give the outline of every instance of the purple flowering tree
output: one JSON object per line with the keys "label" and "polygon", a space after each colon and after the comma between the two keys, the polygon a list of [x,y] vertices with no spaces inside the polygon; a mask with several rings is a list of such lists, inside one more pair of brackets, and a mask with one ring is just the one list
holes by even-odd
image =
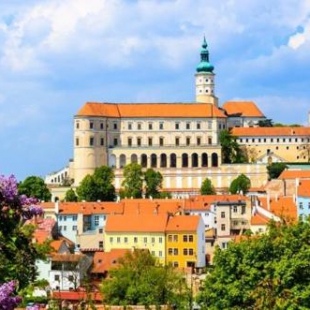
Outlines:
{"label": "purple flowering tree", "polygon": [[40,258],[44,258],[44,254],[40,247],[32,242],[32,237],[34,230],[34,225],[25,225],[25,221],[32,218],[43,214],[42,208],[36,205],[37,201],[33,198],[29,198],[24,195],[18,195],[17,182],[16,178],[12,176],[7,177],[0,175],[0,310],[12,310],[20,301],[19,297],[14,297],[14,293],[16,289],[20,289],[25,287],[34,280],[36,276],[35,259]]}

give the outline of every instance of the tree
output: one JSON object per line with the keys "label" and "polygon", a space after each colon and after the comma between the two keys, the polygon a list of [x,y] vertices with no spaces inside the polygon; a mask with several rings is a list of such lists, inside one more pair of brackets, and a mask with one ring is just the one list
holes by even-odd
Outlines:
{"label": "tree", "polygon": [[147,250],[137,250],[133,251],[128,251],[123,258],[119,259],[118,266],[110,271],[110,278],[102,282],[102,291],[104,298],[104,302],[111,305],[146,305],[144,306],[154,305],[158,306],[164,304],[177,305],[180,307],[185,302],[187,289],[186,282],[183,276],[170,266],[162,266],[157,264],[155,259]]}
{"label": "tree", "polygon": [[308,309],[310,302],[310,245],[309,240],[310,228],[309,221],[291,224],[286,222],[270,224],[268,234],[247,237],[238,243],[231,242],[225,250],[217,248],[214,257],[214,267],[207,276],[198,299],[204,309],[255,309],[259,310],[280,309]]}
{"label": "tree", "polygon": [[144,176],[144,180],[146,184],[145,188],[146,192],[145,191],[146,197],[160,198],[160,193],[159,191],[162,186],[163,177],[160,172],[156,172],[154,169],[150,168],[145,172]]}
{"label": "tree", "polygon": [[18,195],[17,182],[14,176],[6,177],[0,175],[0,284],[10,281],[17,281],[20,289],[25,287],[36,278],[36,272],[35,259],[45,259],[45,254],[50,250],[50,246],[45,248],[45,244],[39,245],[32,242],[32,238],[35,227],[33,225],[24,223],[26,220],[43,214],[43,209],[36,205],[37,200],[32,198],[28,198],[24,195]]}
{"label": "tree", "polygon": [[212,195],[216,194],[216,192],[214,186],[212,184],[211,180],[207,178],[203,181],[203,182],[201,186],[200,191],[201,195]]}
{"label": "tree", "polygon": [[269,179],[274,179],[278,178],[283,171],[287,168],[287,165],[284,163],[278,162],[276,163],[271,163],[271,164],[267,166],[268,176],[269,174]]}
{"label": "tree", "polygon": [[65,201],[68,202],[76,202],[78,201],[78,197],[75,192],[71,187],[65,194]]}
{"label": "tree", "polygon": [[79,200],[91,201],[95,201],[99,200],[104,201],[113,201],[115,198],[115,189],[113,183],[114,177],[114,173],[111,167],[103,166],[95,169],[94,174],[92,175],[88,175],[81,181],[80,186],[78,186],[76,190],[78,195]]}
{"label": "tree", "polygon": [[229,189],[230,193],[234,194],[239,193],[241,193],[246,194],[250,188],[251,186],[251,182],[249,178],[246,175],[242,174],[232,181],[232,182]]}
{"label": "tree", "polygon": [[29,197],[33,197],[38,199],[42,201],[50,201],[51,197],[51,194],[44,181],[41,177],[35,176],[29,176],[22,182],[18,185],[18,193],[21,195],[25,195]]}
{"label": "tree", "polygon": [[273,120],[271,119],[265,119],[263,120],[259,120],[257,124],[259,127],[273,127]]}
{"label": "tree", "polygon": [[122,185],[123,187],[124,185],[123,194],[126,197],[140,198],[142,197],[143,177],[142,166],[136,163],[132,163],[125,166],[123,174],[124,178],[124,182],[123,180]]}
{"label": "tree", "polygon": [[247,162],[246,156],[244,152],[237,142],[237,137],[233,136],[230,131],[226,130],[222,130],[220,134],[220,135],[219,139],[222,150],[222,162],[225,163],[242,163]]}

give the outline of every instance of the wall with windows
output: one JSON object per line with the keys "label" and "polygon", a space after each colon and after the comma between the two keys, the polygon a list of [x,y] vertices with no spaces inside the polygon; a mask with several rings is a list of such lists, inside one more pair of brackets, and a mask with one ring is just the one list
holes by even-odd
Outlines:
{"label": "wall with windows", "polygon": [[297,196],[297,207],[298,217],[300,217],[303,219],[308,218],[306,217],[310,216],[310,196],[308,197]]}

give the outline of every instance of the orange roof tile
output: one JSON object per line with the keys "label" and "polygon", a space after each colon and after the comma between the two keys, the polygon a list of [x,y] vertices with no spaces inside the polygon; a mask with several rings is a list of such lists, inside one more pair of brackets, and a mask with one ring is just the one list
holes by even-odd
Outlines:
{"label": "orange roof tile", "polygon": [[251,217],[251,225],[264,225],[268,224],[269,220],[269,219],[261,214],[257,213]]}
{"label": "orange roof tile", "polygon": [[308,136],[310,135],[310,127],[234,127],[232,130],[232,135],[239,137],[265,136],[270,137],[278,137],[287,136],[291,137]]}
{"label": "orange roof tile", "polygon": [[303,197],[310,197],[310,180],[302,180],[299,182],[298,191],[298,196]]}
{"label": "orange roof tile", "polygon": [[65,241],[63,240],[53,240],[50,245],[56,253],[57,252],[60,250],[60,249],[62,245]]}
{"label": "orange roof tile", "polygon": [[176,215],[178,216],[170,217],[166,228],[167,233],[168,232],[191,231],[192,232],[197,230],[200,219],[201,219],[200,216],[190,215],[189,216],[183,215]]}
{"label": "orange roof tile", "polygon": [[60,202],[59,205],[59,210],[60,214],[77,214],[81,213],[85,215],[88,214],[88,215],[93,214],[119,214],[123,213],[123,205],[119,203],[115,202]]}
{"label": "orange roof tile", "polygon": [[114,267],[117,266],[117,262],[119,258],[123,257],[129,250],[127,249],[113,249],[109,252],[95,252],[93,260],[93,267],[91,271],[93,273],[104,273],[110,270]]}
{"label": "orange roof tile", "polygon": [[309,178],[310,180],[310,170],[295,170],[285,169],[280,175],[278,178],[279,179],[305,179]]}
{"label": "orange roof tile", "polygon": [[160,232],[165,233],[166,224],[168,219],[168,214],[129,214],[127,215],[108,215],[105,230],[107,232]]}
{"label": "orange roof tile", "polygon": [[259,200],[261,204],[260,206],[265,209],[277,216],[281,218],[282,218],[295,221],[297,220],[297,207],[293,199],[293,197],[289,196],[281,196],[283,197],[269,199],[269,204],[267,198],[268,197],[259,197]]}
{"label": "orange roof tile", "polygon": [[226,118],[225,114],[218,108],[212,104],[188,103],[137,103],[133,104],[101,103],[87,102],[78,112],[76,116],[100,117],[123,118],[163,118],[161,117],[170,118],[184,118],[193,117],[198,118],[213,117]]}
{"label": "orange roof tile", "polygon": [[262,113],[254,102],[250,101],[229,101],[224,103],[222,107],[230,117],[236,114],[240,114],[240,116],[247,117],[264,117],[263,113]]}

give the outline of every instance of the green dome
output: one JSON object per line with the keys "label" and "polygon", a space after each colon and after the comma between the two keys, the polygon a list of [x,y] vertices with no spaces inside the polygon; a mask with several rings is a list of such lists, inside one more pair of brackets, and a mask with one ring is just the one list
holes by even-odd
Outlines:
{"label": "green dome", "polygon": [[205,36],[204,38],[201,51],[200,53],[201,57],[201,60],[199,64],[197,65],[196,70],[198,72],[205,72],[212,73],[214,69],[214,67],[209,61],[209,53],[207,47],[208,46],[206,41]]}

